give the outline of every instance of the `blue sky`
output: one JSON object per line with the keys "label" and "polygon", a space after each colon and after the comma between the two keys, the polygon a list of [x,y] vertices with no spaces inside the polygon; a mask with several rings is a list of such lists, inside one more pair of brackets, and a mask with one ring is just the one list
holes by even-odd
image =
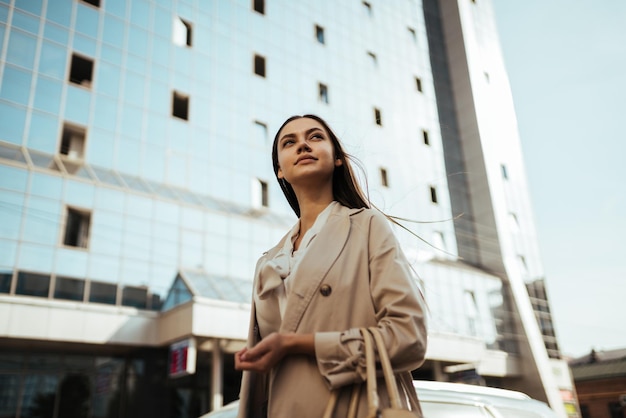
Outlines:
{"label": "blue sky", "polygon": [[501,44],[513,94],[542,257],[546,274],[547,289],[561,351],[566,355],[580,356],[594,349],[626,348],[626,53],[626,3],[622,0],[527,0],[523,1],[493,0]]}

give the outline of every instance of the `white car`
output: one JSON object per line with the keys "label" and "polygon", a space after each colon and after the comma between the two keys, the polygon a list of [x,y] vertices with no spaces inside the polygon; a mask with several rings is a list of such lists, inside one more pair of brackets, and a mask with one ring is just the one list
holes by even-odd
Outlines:
{"label": "white car", "polygon": [[[557,418],[556,414],[544,403],[534,399],[521,392],[471,385],[453,383],[424,381],[413,381],[425,418]],[[204,415],[199,418],[236,418],[238,409],[238,400],[220,409]]]}

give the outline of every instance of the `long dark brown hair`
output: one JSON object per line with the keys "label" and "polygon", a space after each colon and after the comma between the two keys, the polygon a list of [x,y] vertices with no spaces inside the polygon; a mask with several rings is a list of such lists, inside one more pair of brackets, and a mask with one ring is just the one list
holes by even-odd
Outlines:
{"label": "long dark brown hair", "polygon": [[274,172],[278,182],[287,200],[297,216],[300,217],[300,208],[294,191],[291,185],[284,179],[278,179],[278,172],[279,168],[278,161],[278,142],[280,134],[285,125],[294,120],[302,118],[307,118],[312,119],[320,123],[324,128],[333,145],[336,158],[341,160],[342,164],[335,167],[332,179],[333,196],[336,201],[349,208],[370,208],[369,202],[355,178],[350,161],[352,157],[344,151],[338,138],[323,119],[315,115],[307,114],[302,116],[298,115],[288,118],[281,126],[276,133],[272,147],[272,160]]}

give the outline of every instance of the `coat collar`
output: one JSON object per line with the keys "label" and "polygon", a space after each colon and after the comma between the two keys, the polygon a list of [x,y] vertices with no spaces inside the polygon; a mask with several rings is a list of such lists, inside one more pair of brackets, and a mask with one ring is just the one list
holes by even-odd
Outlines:
{"label": "coat collar", "polygon": [[[349,236],[351,224],[350,217],[364,209],[351,209],[338,204],[331,213],[326,224],[312,242],[293,277],[291,290],[287,300],[287,305],[281,327],[281,332],[295,332],[306,309],[329,270],[342,251]],[[286,237],[271,252],[273,256],[282,246]]]}

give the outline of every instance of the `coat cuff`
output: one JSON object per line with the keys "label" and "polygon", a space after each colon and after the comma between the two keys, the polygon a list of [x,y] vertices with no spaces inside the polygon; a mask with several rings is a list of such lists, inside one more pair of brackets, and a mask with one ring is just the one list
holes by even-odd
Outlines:
{"label": "coat cuff", "polygon": [[317,332],[314,337],[316,358],[319,370],[331,390],[340,387],[365,380],[366,372],[363,353],[363,339],[359,330],[355,328],[344,332]]}

